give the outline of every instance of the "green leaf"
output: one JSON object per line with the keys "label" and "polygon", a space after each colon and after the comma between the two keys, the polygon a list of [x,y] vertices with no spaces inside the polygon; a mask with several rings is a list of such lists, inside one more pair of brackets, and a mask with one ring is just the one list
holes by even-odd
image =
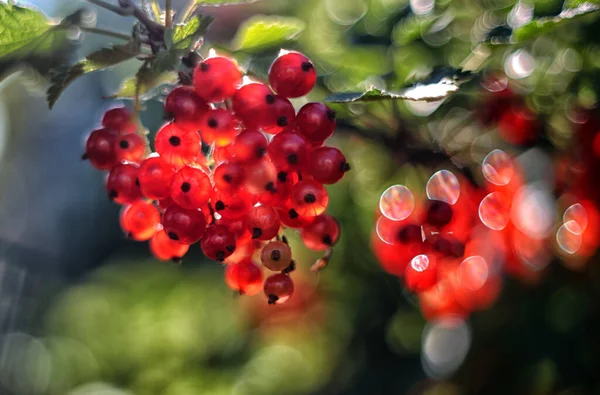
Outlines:
{"label": "green leaf", "polygon": [[207,16],[197,15],[185,24],[180,25],[176,25],[173,29],[166,32],[166,38],[169,50],[187,51],[196,49],[198,42],[204,35],[207,29],[214,19],[212,16]]}
{"label": "green leaf", "polygon": [[279,47],[283,44],[295,38],[299,33],[303,31],[306,25],[302,20],[292,17],[270,16],[263,16],[259,15],[246,20],[240,27],[233,41],[235,50],[247,52],[256,52],[275,47]]}
{"label": "green leaf", "polygon": [[90,54],[83,60],[71,66],[64,66],[51,71],[50,86],[47,92],[47,101],[51,109],[59,97],[66,87],[79,77],[88,73],[104,69],[133,58],[141,54],[139,41],[135,40],[123,45],[115,46],[109,48],[104,48]]}
{"label": "green leaf", "polygon": [[462,84],[472,79],[472,73],[451,69],[442,69],[434,72],[427,80],[412,85],[395,92],[387,91],[372,87],[362,92],[355,92],[335,93],[325,98],[324,101],[334,103],[343,103],[386,100],[435,101],[439,101],[458,91]]}
{"label": "green leaf", "polygon": [[206,6],[225,6],[229,5],[248,4],[254,3],[261,0],[196,0],[196,4]]}
{"label": "green leaf", "polygon": [[[146,71],[141,77],[139,83],[139,94],[141,100],[149,100],[158,95],[161,90],[160,88],[166,85],[172,85],[178,83],[178,75],[175,71],[164,72],[160,74],[150,74]],[[136,92],[136,87],[137,77],[133,77],[123,82],[118,92],[117,91],[114,95],[107,97],[112,99],[116,98],[127,99],[134,99]]]}

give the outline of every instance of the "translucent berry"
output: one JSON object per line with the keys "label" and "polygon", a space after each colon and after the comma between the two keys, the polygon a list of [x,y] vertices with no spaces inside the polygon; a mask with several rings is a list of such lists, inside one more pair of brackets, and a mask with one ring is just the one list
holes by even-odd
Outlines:
{"label": "translucent berry", "polygon": [[294,284],[291,278],[288,274],[279,273],[270,276],[265,280],[263,290],[268,299],[268,304],[282,304],[286,302],[293,293],[294,289]]}
{"label": "translucent berry", "polygon": [[178,126],[174,123],[169,123],[162,127],[157,133],[155,137],[155,148],[157,153],[167,162],[178,168],[188,164],[192,164],[201,153],[201,142],[200,135],[194,131],[188,131]]}
{"label": "translucent berry", "polygon": [[126,161],[138,163],[144,158],[146,149],[144,140],[139,134],[132,133],[121,136],[115,140],[115,145],[114,149],[118,161]]}
{"label": "translucent berry", "polygon": [[222,217],[216,222],[220,225],[226,226],[228,230],[234,234],[236,242],[236,247],[247,243],[252,240],[252,235],[246,224],[246,217],[234,218],[226,218]]}
{"label": "translucent berry", "polygon": [[201,210],[193,209],[186,209],[174,203],[168,207],[163,214],[162,219],[162,225],[169,238],[184,244],[192,244],[198,242],[201,238],[206,227],[206,220],[204,214]]}
{"label": "translucent berry", "polygon": [[129,204],[125,205],[122,210],[120,216],[120,225],[129,238],[140,241],[144,241],[150,239],[158,229],[160,222],[160,215],[157,208],[150,202],[141,200],[139,200]]}
{"label": "translucent berry", "polygon": [[234,235],[226,226],[220,225],[209,225],[206,229],[202,237],[201,243],[201,247],[204,253],[208,258],[222,262],[236,250],[236,240]]}
{"label": "translucent berry", "polygon": [[498,130],[501,138],[508,143],[515,145],[527,145],[533,143],[539,136],[541,129],[540,124],[536,116],[526,107],[521,105],[517,106],[515,105],[505,110],[498,122]]}
{"label": "translucent berry", "polygon": [[266,206],[254,206],[248,213],[246,217],[247,225],[248,228],[252,234],[253,239],[264,240],[269,240],[275,237],[279,230],[281,223],[278,214],[272,207]]}
{"label": "translucent berry", "polygon": [[225,270],[225,279],[226,283],[231,289],[240,293],[240,294],[253,295],[258,294],[263,284],[263,278],[261,269],[249,259],[246,259],[236,264],[228,264]]}
{"label": "translucent berry", "polygon": [[237,88],[241,83],[242,75],[236,64],[232,60],[222,57],[213,57],[205,60],[198,65],[194,72],[193,81],[196,92],[205,100],[209,102],[221,102],[233,96]]}
{"label": "translucent berry", "polygon": [[264,159],[258,162],[244,166],[244,180],[243,187],[249,192],[253,194],[261,194],[266,192],[275,193],[276,191],[277,177],[277,171],[274,165],[268,159]]}
{"label": "translucent berry", "polygon": [[246,163],[259,161],[267,155],[268,142],[263,133],[253,130],[245,130],[236,137],[234,144],[235,158],[237,161]]}
{"label": "translucent berry", "polygon": [[203,207],[208,201],[213,193],[213,189],[209,177],[203,170],[189,166],[185,166],[178,171],[173,177],[170,188],[170,195],[176,203],[185,208],[190,209],[195,209]]}
{"label": "translucent berry", "polygon": [[293,188],[290,194],[290,205],[300,216],[316,216],[322,214],[328,206],[328,195],[323,185],[313,180],[304,180],[297,183]]}
{"label": "translucent berry", "polygon": [[280,217],[281,223],[285,226],[292,228],[303,228],[313,222],[316,217],[312,216],[303,216],[299,215],[297,211],[287,204],[286,206],[282,207],[277,207],[276,210]]}
{"label": "translucent berry", "polygon": [[327,214],[321,214],[314,219],[310,224],[303,228],[300,234],[303,241],[307,248],[317,251],[322,251],[336,244],[340,235],[340,227],[335,218]]}
{"label": "translucent berry", "polygon": [[178,261],[189,251],[189,245],[180,243],[170,238],[164,230],[161,230],[156,232],[149,242],[149,247],[151,252],[157,259],[165,261],[169,260]]}
{"label": "translucent berry", "polygon": [[222,108],[217,108],[206,113],[200,126],[200,131],[203,141],[208,144],[214,144],[217,146],[222,147],[232,143],[239,131],[239,122],[229,110]]}
{"label": "translucent berry", "polygon": [[141,198],[142,196],[139,185],[138,174],[138,166],[133,164],[119,164],[114,166],[109,175],[106,185],[108,196],[114,202],[121,204],[132,202]]}
{"label": "translucent berry", "polygon": [[104,113],[102,121],[102,125],[106,128],[114,130],[124,134],[134,132],[136,128],[134,123],[132,121],[132,116],[130,112],[127,108],[123,107],[117,107],[119,108],[114,108],[107,111]]}
{"label": "translucent berry", "polygon": [[431,225],[439,227],[446,225],[452,220],[453,214],[452,207],[448,203],[441,201],[435,200],[429,201],[427,212],[426,222]]}
{"label": "translucent berry", "polygon": [[89,160],[96,169],[103,170],[109,170],[118,162],[115,150],[115,143],[118,137],[117,133],[113,130],[109,129],[98,129],[91,133],[86,142],[86,148],[84,158]]}
{"label": "translucent berry", "polygon": [[261,261],[264,266],[273,271],[281,271],[289,267],[292,260],[292,255],[290,247],[287,244],[280,241],[273,241],[263,246],[261,253]]}
{"label": "translucent berry", "polygon": [[296,132],[289,131],[285,131],[275,136],[270,143],[268,150],[269,156],[279,170],[292,171],[299,171],[304,169],[308,166],[310,146],[306,139]]}
{"label": "translucent berry", "polygon": [[233,161],[235,158],[235,153],[234,144],[232,143],[228,145],[223,147],[215,147],[213,151],[213,159],[216,165],[228,161]]}
{"label": "translucent berry", "polygon": [[149,199],[160,200],[170,197],[170,188],[171,182],[175,174],[175,170],[172,165],[166,162],[160,157],[149,157],[141,163],[138,173],[138,177],[142,193]]}
{"label": "translucent berry", "polygon": [[434,286],[437,280],[437,274],[435,262],[435,258],[431,255],[420,254],[414,257],[406,267],[405,276],[406,287],[412,292],[419,293],[427,290]]}
{"label": "translucent berry", "polygon": [[295,52],[289,52],[277,58],[270,67],[269,74],[269,83],[275,92],[285,97],[292,98],[300,97],[309,93],[315,84],[316,80],[316,71],[311,61],[305,55]]}
{"label": "translucent berry", "polygon": [[258,129],[265,123],[268,112],[269,105],[273,103],[275,96],[269,87],[261,83],[251,83],[242,86],[237,90],[232,99],[232,107],[235,114],[244,124],[246,128]]}
{"label": "translucent berry", "polygon": [[243,190],[219,190],[215,192],[211,200],[214,210],[223,217],[232,219],[241,217],[247,214],[251,209],[253,205],[252,200],[252,195],[242,189]]}
{"label": "translucent berry", "polygon": [[244,169],[241,165],[236,162],[225,162],[216,167],[213,173],[213,178],[216,189],[227,190],[235,190],[239,188],[242,184],[244,180]]}
{"label": "translucent berry", "polygon": [[295,110],[291,102],[287,99],[281,96],[274,96],[271,101],[269,96],[267,100],[266,112],[261,120],[260,127],[265,133],[276,134],[284,130],[290,130],[294,129],[296,124],[295,117]]}
{"label": "translucent berry", "polygon": [[187,86],[180,86],[171,91],[167,96],[165,100],[165,112],[173,117],[177,123],[184,122],[199,122],[205,114],[210,110],[210,106],[197,94],[193,87]]}
{"label": "translucent berry", "polygon": [[333,147],[320,147],[313,151],[310,156],[310,174],[314,180],[324,184],[334,184],[339,181],[350,168],[350,167],[341,151]]}
{"label": "translucent berry", "polygon": [[320,145],[333,134],[336,126],[336,122],[335,113],[326,106],[325,104],[317,102],[312,102],[304,105],[298,112],[296,118],[296,122],[299,132],[314,145]]}

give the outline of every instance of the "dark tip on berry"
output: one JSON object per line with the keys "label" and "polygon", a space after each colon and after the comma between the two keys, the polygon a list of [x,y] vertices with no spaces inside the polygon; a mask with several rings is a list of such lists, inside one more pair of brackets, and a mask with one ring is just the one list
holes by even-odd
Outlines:
{"label": "dark tip on berry", "polygon": [[235,250],[235,246],[233,245],[228,245],[225,247],[227,251],[232,252]]}
{"label": "dark tip on berry", "polygon": [[204,62],[203,62],[201,63],[200,63],[199,67],[202,72],[207,72],[210,68],[209,64],[208,64]]}
{"label": "dark tip on berry", "polygon": [[315,203],[316,201],[316,197],[314,194],[310,193],[309,193],[304,196],[304,202],[310,204]]}
{"label": "dark tip on berry", "polygon": [[89,159],[89,157],[87,153],[85,153],[81,156],[81,160],[85,160]]}
{"label": "dark tip on berry", "polygon": [[218,211],[224,210],[226,206],[225,205],[222,201],[221,202],[220,200],[215,203],[215,210]]}
{"label": "dark tip on berry", "polygon": [[328,119],[331,121],[334,121],[336,119],[336,115],[335,111],[328,109],[326,114]]}
{"label": "dark tip on berry", "polygon": [[266,148],[262,147],[261,147],[256,150],[256,154],[258,158],[261,158],[265,156],[267,152]]}
{"label": "dark tip on berry", "polygon": [[121,149],[125,149],[129,148],[129,143],[128,141],[123,139],[119,142],[119,146]]}
{"label": "dark tip on berry", "polygon": [[262,234],[262,230],[259,228],[253,228],[252,233],[252,238],[255,239],[261,236]]}
{"label": "dark tip on berry", "polygon": [[296,211],[295,209],[290,209],[288,212],[289,218],[291,219],[295,219],[299,217],[299,215]]}
{"label": "dark tip on berry", "polygon": [[207,121],[207,125],[212,128],[216,128],[218,125],[217,119],[211,118]]}
{"label": "dark tip on berry", "polygon": [[274,304],[279,300],[279,297],[275,295],[270,294],[269,296],[268,294],[268,303],[269,305]]}
{"label": "dark tip on berry", "polygon": [[326,245],[331,246],[333,243],[332,239],[330,235],[325,235],[324,237],[323,235],[322,242]]}
{"label": "dark tip on berry", "polygon": [[265,97],[265,100],[267,104],[273,104],[275,101],[275,96],[271,94],[267,94]]}
{"label": "dark tip on berry", "polygon": [[265,190],[266,190],[274,194],[275,192],[276,194],[276,189],[274,183],[272,182],[268,182],[265,186]]}
{"label": "dark tip on berry", "polygon": [[181,188],[182,192],[186,193],[190,191],[191,189],[191,184],[187,182],[183,182],[181,185]]}
{"label": "dark tip on berry", "polygon": [[168,232],[168,237],[172,240],[177,240],[175,241],[179,240],[179,238],[176,233],[172,232]]}
{"label": "dark tip on berry", "polygon": [[181,140],[180,137],[176,136],[171,136],[169,139],[169,143],[173,146],[179,146],[181,144]]}
{"label": "dark tip on berry", "polygon": [[118,196],[118,194],[116,190],[111,189],[111,190],[108,191],[108,196],[110,200],[113,200],[117,198]]}
{"label": "dark tip on berry", "polygon": [[225,254],[224,251],[218,251],[215,255],[217,261],[222,262],[223,262],[225,258]]}
{"label": "dark tip on berry", "polygon": [[170,259],[172,260],[171,261],[177,264],[181,264],[182,261],[182,257],[174,257]]}
{"label": "dark tip on berry", "polygon": [[277,125],[281,127],[289,125],[288,124],[287,118],[286,116],[282,116],[277,119]]}
{"label": "dark tip on berry", "polygon": [[277,178],[279,182],[283,183],[287,181],[287,172],[282,171],[278,173]]}
{"label": "dark tip on berry", "polygon": [[271,253],[271,259],[275,261],[278,261],[281,257],[281,252],[278,250],[273,250]]}
{"label": "dark tip on berry", "polygon": [[298,158],[296,154],[289,154],[287,157],[287,159],[288,163],[294,165],[298,163]]}
{"label": "dark tip on berry", "polygon": [[301,65],[301,69],[305,72],[307,72],[314,68],[313,64],[310,62],[303,62]]}
{"label": "dark tip on berry", "polygon": [[138,178],[136,178],[135,181],[135,185],[138,187],[140,187],[140,183]]}
{"label": "dark tip on berry", "polygon": [[231,175],[227,174],[223,176],[223,180],[228,183],[231,183],[233,179]]}
{"label": "dark tip on berry", "polygon": [[287,274],[295,270],[296,269],[296,265],[294,260],[292,260],[288,266],[284,270],[283,268],[282,273]]}
{"label": "dark tip on berry", "polygon": [[344,161],[340,163],[340,171],[346,173],[344,172],[348,172],[351,168],[350,164],[348,164],[348,163]]}

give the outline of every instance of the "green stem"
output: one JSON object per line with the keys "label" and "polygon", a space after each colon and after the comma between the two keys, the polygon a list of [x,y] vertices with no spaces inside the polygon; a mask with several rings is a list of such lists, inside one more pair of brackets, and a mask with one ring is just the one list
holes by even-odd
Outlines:
{"label": "green stem", "polygon": [[172,26],[172,0],[166,0],[165,9],[165,27],[167,28],[171,28]]}
{"label": "green stem", "polygon": [[107,36],[125,40],[130,40],[131,36],[125,34],[103,29],[98,28],[86,27],[80,27],[81,30],[85,32]]}
{"label": "green stem", "polygon": [[136,131],[143,139],[145,146],[146,155],[149,155],[151,151],[150,148],[150,143],[147,134],[146,130],[143,125],[140,118],[141,105],[140,100],[140,83],[139,76],[136,76],[136,86],[134,99],[133,106],[133,117],[136,124]]}

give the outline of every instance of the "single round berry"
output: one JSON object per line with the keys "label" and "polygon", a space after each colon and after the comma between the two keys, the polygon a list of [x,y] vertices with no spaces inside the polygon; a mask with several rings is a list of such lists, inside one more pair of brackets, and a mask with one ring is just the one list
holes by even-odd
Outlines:
{"label": "single round berry", "polygon": [[268,142],[263,133],[253,130],[246,130],[239,134],[236,138],[234,143],[235,159],[240,162],[246,163],[257,162],[264,158],[267,153],[268,146]]}
{"label": "single round berry", "polygon": [[215,211],[224,218],[234,219],[235,218],[239,218],[247,214],[251,209],[253,205],[252,199],[252,195],[242,189],[238,190],[216,190],[211,200]]}
{"label": "single round berry", "polygon": [[316,81],[316,71],[313,65],[307,57],[302,54],[295,52],[289,52],[277,58],[270,67],[269,74],[269,82],[274,91],[283,96],[289,98],[294,98],[303,96],[309,93],[314,86]]}
{"label": "single round berry", "polygon": [[118,164],[111,169],[106,185],[108,196],[114,202],[121,204],[132,202],[142,197],[138,177],[138,166],[133,164]]}
{"label": "single round berry", "polygon": [[115,149],[115,144],[118,138],[118,134],[114,130],[108,129],[99,129],[92,132],[86,141],[85,158],[89,160],[94,167],[99,170],[110,170],[118,161]]}
{"label": "single round berry", "polygon": [[446,225],[451,222],[453,215],[452,207],[448,203],[441,201],[437,200],[433,200],[429,202],[427,212],[426,222],[431,225],[439,227]]}
{"label": "single round berry", "polygon": [[314,145],[320,145],[328,138],[332,135],[335,129],[336,125],[335,113],[328,108],[324,103],[312,102],[304,105],[298,112],[296,119],[297,128],[304,137]]}
{"label": "single round berry", "polygon": [[135,131],[135,125],[132,121],[132,117],[131,113],[127,108],[123,107],[119,107],[108,110],[104,113],[102,120],[102,125],[106,128],[114,130],[124,134],[131,133]]}
{"label": "single round berry", "polygon": [[183,256],[189,251],[189,245],[180,243],[177,241],[171,239],[164,230],[160,230],[153,235],[149,242],[149,247],[151,252],[157,259],[165,261],[171,260],[176,261],[180,261]]}
{"label": "single round berry", "polygon": [[331,247],[337,243],[340,235],[340,227],[338,222],[331,216],[327,214],[321,214],[314,219],[310,224],[303,228],[300,234],[303,241],[307,248],[317,251],[321,251]]}
{"label": "single round berry", "polygon": [[212,186],[209,177],[203,170],[189,166],[185,166],[178,171],[174,176],[171,182],[170,189],[170,195],[176,203],[185,208],[190,209],[195,209],[200,208],[208,202],[213,192]]}
{"label": "single round berry", "polygon": [[235,218],[226,218],[222,217],[216,222],[220,225],[226,226],[228,230],[233,233],[236,241],[236,247],[242,245],[246,244],[252,240],[252,235],[247,227],[245,217]]}
{"label": "single round berry", "polygon": [[300,134],[290,131],[285,131],[275,136],[270,143],[268,150],[269,156],[278,169],[289,171],[299,171],[304,169],[307,167],[309,159],[309,151],[310,147],[308,142]]}
{"label": "single round berry", "polygon": [[143,161],[140,166],[138,173],[138,177],[142,193],[149,199],[160,200],[170,197],[170,185],[175,173],[173,166],[166,162],[160,157],[150,157]]}
{"label": "single round berry", "polygon": [[279,273],[270,276],[265,280],[263,290],[268,299],[268,304],[281,304],[286,302],[293,293],[294,289],[294,284],[291,278],[288,274]]}
{"label": "single round berry", "polygon": [[254,206],[248,213],[246,217],[246,224],[252,235],[253,239],[264,240],[269,240],[275,237],[277,234],[281,225],[279,217],[276,211],[272,207],[266,206]]}
{"label": "single round berry", "polygon": [[277,175],[277,171],[274,165],[268,159],[264,159],[259,162],[244,166],[244,188],[249,192],[253,194],[261,194],[267,192],[272,194],[276,193]]}
{"label": "single round berry", "polygon": [[259,129],[266,123],[269,115],[269,102],[274,102],[266,98],[274,98],[275,96],[269,87],[261,83],[251,83],[242,86],[237,90],[232,99],[232,107],[235,114],[244,124],[245,128]]}
{"label": "single round berry", "polygon": [[277,207],[276,210],[279,214],[282,225],[292,228],[296,228],[298,229],[303,228],[310,224],[317,217],[311,216],[300,216],[295,209],[291,208],[291,206],[287,205],[283,207]]}
{"label": "single round berry", "polygon": [[162,127],[155,136],[155,149],[165,161],[173,165],[174,167],[179,168],[187,164],[191,164],[201,155],[201,140],[199,134],[194,131],[186,131],[173,123],[169,123]]}
{"label": "single round berry", "polygon": [[341,151],[333,147],[320,147],[313,151],[310,157],[310,174],[314,180],[324,184],[334,184],[339,181],[350,168],[350,167]]}
{"label": "single round berry", "polygon": [[146,149],[144,139],[140,135],[133,133],[123,135],[116,139],[114,149],[118,161],[126,161],[138,163],[144,158]]}
{"label": "single round berry", "polygon": [[206,221],[204,213],[200,210],[194,209],[186,209],[176,204],[172,204],[164,212],[162,218],[162,225],[169,238],[175,241],[185,244],[192,244],[198,242],[202,236],[206,227]]}
{"label": "single round berry", "polygon": [[228,264],[225,270],[225,282],[231,289],[240,293],[241,294],[254,295],[259,293],[263,283],[263,278],[261,269],[249,259],[246,259],[236,264]]}
{"label": "single round berry", "polygon": [[193,87],[185,86],[180,86],[171,91],[165,100],[165,112],[173,117],[177,123],[184,122],[199,122],[206,113],[210,110],[210,106],[197,94]]}
{"label": "single round berry", "polygon": [[316,181],[312,180],[304,180],[297,183],[290,192],[290,205],[300,216],[316,216],[322,214],[328,206],[328,196],[324,187]]}
{"label": "single round berry", "polygon": [[160,223],[160,215],[157,208],[150,202],[141,200],[139,200],[129,204],[125,205],[122,210],[120,216],[120,225],[124,232],[131,238],[135,240],[142,241],[150,239],[156,232]]}
{"label": "single round berry", "polygon": [[217,108],[206,113],[200,126],[200,131],[203,141],[208,144],[214,144],[217,146],[222,147],[232,143],[239,131],[238,128],[239,122],[229,110],[222,108]]}
{"label": "single round berry", "polygon": [[194,87],[199,96],[209,102],[221,102],[233,96],[237,87],[241,84],[242,74],[235,63],[230,59],[222,57],[213,57],[205,60],[198,65],[194,72],[193,79]]}
{"label": "single round berry", "polygon": [[[260,124],[260,128],[266,133],[273,134],[277,134],[284,130],[294,130],[296,125],[295,116],[295,110],[291,102],[287,99],[279,95],[277,96],[273,96],[273,100],[268,100],[267,102],[266,111]],[[266,97],[271,97],[270,95]]]}
{"label": "single round berry", "polygon": [[235,190],[239,188],[242,184],[244,180],[244,169],[241,165],[236,162],[225,162],[216,167],[213,173],[213,178],[216,189],[227,190]]}
{"label": "single round berry", "polygon": [[290,247],[286,244],[280,241],[272,241],[264,246],[261,252],[261,261],[265,267],[273,271],[281,271],[287,268],[290,264],[292,260],[292,255]]}
{"label": "single round berry", "polygon": [[427,290],[434,286],[437,280],[437,274],[435,262],[435,258],[431,255],[420,254],[414,257],[406,267],[405,274],[405,280],[407,288],[412,292],[419,293]]}
{"label": "single round berry", "polygon": [[234,235],[226,226],[220,225],[209,225],[206,229],[202,237],[201,243],[201,247],[204,253],[208,258],[222,262],[236,250],[236,240]]}

